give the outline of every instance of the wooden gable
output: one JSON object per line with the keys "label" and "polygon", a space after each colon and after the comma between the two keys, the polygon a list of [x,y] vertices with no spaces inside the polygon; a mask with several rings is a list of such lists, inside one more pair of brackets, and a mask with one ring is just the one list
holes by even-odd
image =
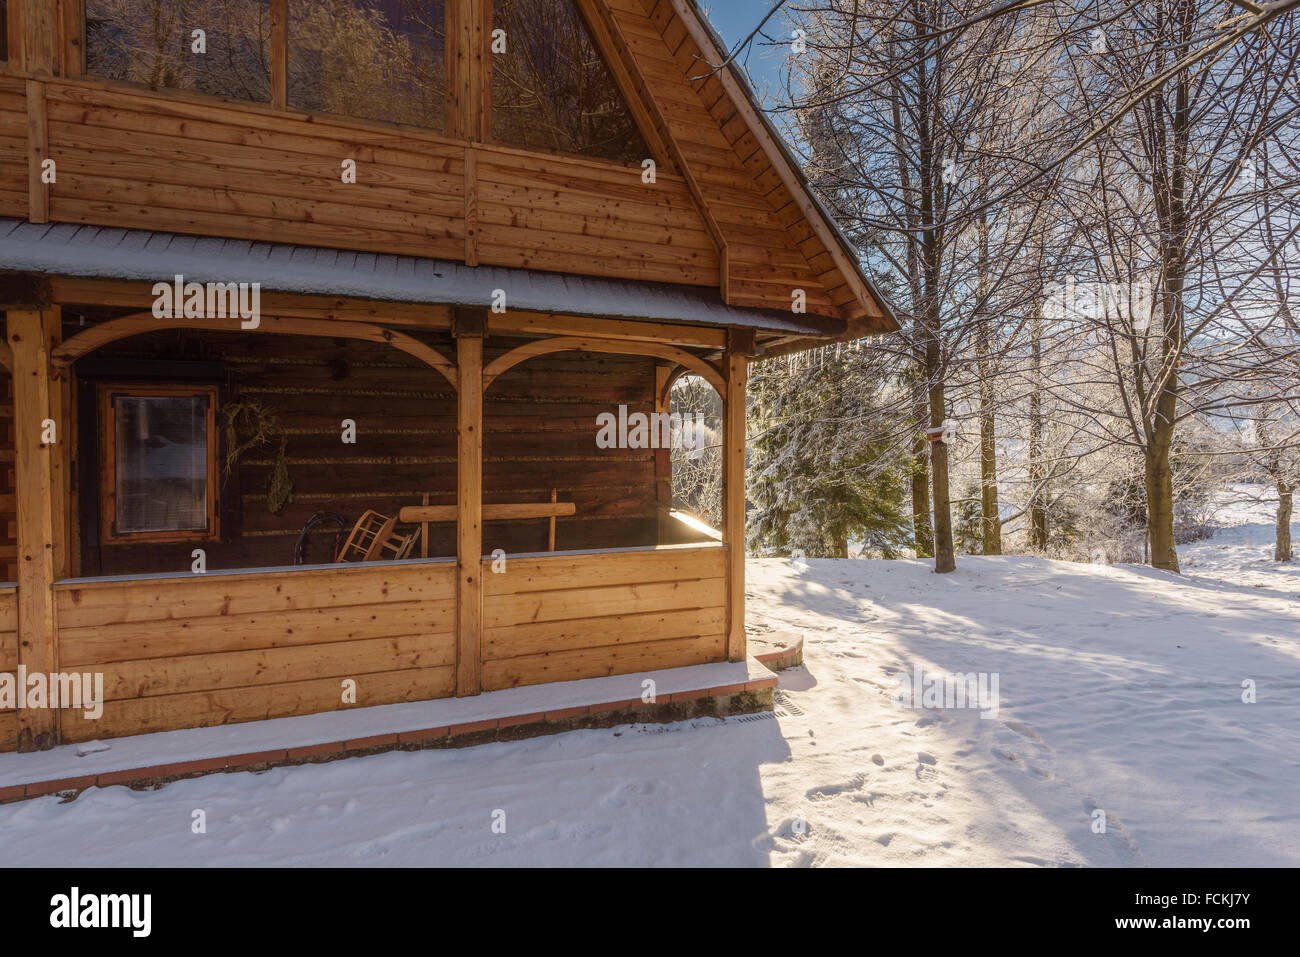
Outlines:
{"label": "wooden gable", "polygon": [[[467,263],[715,288],[730,306],[789,311],[799,289],[809,314],[845,320],[851,337],[895,328],[895,323],[758,110],[738,73],[709,67],[725,57],[692,0],[552,0],[575,5],[658,166],[653,182],[646,182],[641,165],[496,143],[490,121],[492,0],[447,0],[447,124],[439,131],[302,109],[286,93],[285,67],[271,64],[269,103],[255,103],[87,76],[83,8],[73,0],[7,0],[12,18],[26,27],[0,70],[0,216],[400,254]],[[272,0],[274,47],[288,51],[286,0]],[[358,166],[355,183],[341,181],[339,164],[349,159]],[[41,160],[56,160],[57,180],[45,182]]]}
{"label": "wooden gable", "polygon": [[887,306],[861,274],[754,103],[746,85],[729,67],[716,71],[712,65],[724,62],[727,55],[691,0],[578,0],[591,17],[604,23],[607,38],[636,76],[636,88],[685,178],[719,248],[721,264],[720,286],[728,303],[741,306],[788,308],[794,288],[806,291],[809,312],[840,317],[850,322],[850,336],[882,332],[897,328]]}

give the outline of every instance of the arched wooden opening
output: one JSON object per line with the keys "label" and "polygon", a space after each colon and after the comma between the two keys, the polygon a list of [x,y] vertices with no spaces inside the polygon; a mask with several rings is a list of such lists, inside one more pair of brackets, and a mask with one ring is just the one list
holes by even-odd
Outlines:
{"label": "arched wooden opening", "polygon": [[711,384],[720,395],[725,395],[725,385],[721,372],[709,362],[682,349],[669,345],[622,340],[606,340],[582,337],[558,337],[529,343],[503,354],[487,365],[483,371],[483,385],[485,390],[500,375],[530,358],[562,351],[573,351],[606,354],[641,355],[669,360],[683,366],[685,371],[699,375]]}
{"label": "arched wooden opening", "polygon": [[671,393],[675,384],[684,376],[692,374],[692,370],[679,365],[672,368],[668,373],[657,397],[659,406],[666,409],[669,405]]}
{"label": "arched wooden opening", "polygon": [[136,335],[169,329],[193,329],[224,332],[261,332],[275,334],[354,339],[389,345],[421,361],[444,376],[453,388],[457,388],[458,375],[456,366],[435,349],[406,334],[375,325],[350,321],[270,317],[263,317],[256,330],[239,328],[237,320],[201,318],[185,319],[160,319],[149,313],[137,313],[104,322],[78,333],[53,350],[51,358],[56,368],[66,368],[79,358],[109,343]]}

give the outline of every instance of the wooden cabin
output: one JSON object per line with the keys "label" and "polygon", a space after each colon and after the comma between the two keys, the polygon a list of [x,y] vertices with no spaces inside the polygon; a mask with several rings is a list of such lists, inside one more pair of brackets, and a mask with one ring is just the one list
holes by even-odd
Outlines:
{"label": "wooden cabin", "polygon": [[[356,681],[356,707],[470,694],[521,685],[744,659],[745,381],[752,358],[890,330],[895,322],[735,69],[715,69],[725,52],[691,0],[0,0],[0,306],[5,322],[0,402],[0,674],[103,673],[105,704],[99,719],[18,699],[0,710],[0,751],[337,709],[343,680]],[[599,446],[599,415],[667,413],[671,386],[682,374],[704,378],[723,399],[723,527],[716,533],[673,518],[669,456],[656,448]]]}

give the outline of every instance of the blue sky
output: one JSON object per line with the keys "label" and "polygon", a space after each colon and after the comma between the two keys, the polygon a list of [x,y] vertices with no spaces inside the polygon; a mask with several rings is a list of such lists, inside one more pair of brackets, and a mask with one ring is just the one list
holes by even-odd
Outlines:
{"label": "blue sky", "polygon": [[[775,0],[699,0],[717,30],[732,48],[743,39],[758,25]],[[741,60],[751,76],[755,90],[762,96],[766,87],[780,88],[780,68],[783,52],[763,45],[760,37]],[[778,12],[764,29],[771,36],[783,36],[789,32],[785,27],[783,10]]]}

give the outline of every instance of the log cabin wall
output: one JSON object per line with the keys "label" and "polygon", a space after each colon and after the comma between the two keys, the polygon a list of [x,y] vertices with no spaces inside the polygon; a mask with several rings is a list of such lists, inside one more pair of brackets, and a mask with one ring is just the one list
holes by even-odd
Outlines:
{"label": "log cabin wall", "polygon": [[27,112],[24,80],[0,75],[0,216],[26,218],[29,212],[27,150]]}
{"label": "log cabin wall", "polygon": [[11,373],[0,368],[0,582],[13,583],[17,580],[16,507],[13,381]]}
{"label": "log cabin wall", "polygon": [[[132,338],[105,347],[78,361],[80,438],[78,479],[81,507],[82,575],[164,573],[189,569],[193,547],[204,547],[209,570],[290,565],[298,532],[317,510],[336,511],[352,522],[367,508],[393,515],[404,505],[456,503],[456,396],[446,380],[434,370],[390,347],[366,342],[277,335],[197,333],[177,330]],[[658,541],[653,451],[596,448],[596,415],[627,405],[630,411],[653,412],[655,371],[653,358],[558,352],[523,362],[495,380],[485,397],[484,502],[490,503],[548,502],[553,488],[561,501],[575,502],[576,516],[557,520],[557,550],[653,545]],[[236,401],[257,400],[277,416],[294,497],[277,515],[267,509],[267,485],[274,462],[273,450],[253,450],[244,456],[221,494],[221,542],[102,545],[98,540],[98,450],[93,422],[96,383],[211,383],[221,387],[220,407]],[[547,520],[485,523],[483,551],[534,552],[547,549]],[[429,556],[455,555],[455,526],[437,523],[431,527]],[[312,540],[308,561],[327,561],[332,531]],[[490,336],[486,352],[489,361],[520,341]],[[356,421],[356,444],[342,443],[343,419]],[[452,355],[450,343],[430,335],[429,342]]]}

